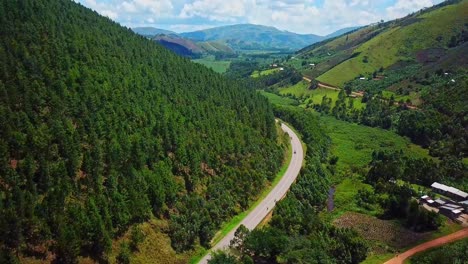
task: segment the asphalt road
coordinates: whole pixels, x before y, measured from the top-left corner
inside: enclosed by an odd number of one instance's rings
[[[244,225],[250,230],[254,229],[268,214],[274,207],[277,201],[281,200],[285,195],[299,174],[304,157],[303,149],[300,141],[298,137],[294,132],[294,131],[282,123],[282,129],[290,135],[292,148],[293,152],[291,161],[284,175],[275,187],[271,191],[243,220],[239,225]],[[229,247],[230,242],[233,238],[238,226],[230,232],[218,243],[211,249],[211,251],[223,249]],[[199,264],[206,264],[210,258],[210,254],[207,254],[204,258],[200,260]]]

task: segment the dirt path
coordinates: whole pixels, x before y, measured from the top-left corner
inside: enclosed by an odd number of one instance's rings
[[[319,82],[318,85],[319,87],[333,90],[339,91],[342,89],[339,89],[339,88],[324,84],[324,83]]]
[[[448,243],[465,238],[468,238],[468,228],[464,228],[464,229],[448,235],[424,243],[412,248],[407,251],[400,254],[386,262],[383,264],[403,264],[405,260],[417,253],[424,251],[431,248],[441,246]]]

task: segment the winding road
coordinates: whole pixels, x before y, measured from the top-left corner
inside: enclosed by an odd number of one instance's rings
[[[286,132],[290,135],[293,154],[289,165],[285,173],[279,182],[261,202],[243,219],[239,225],[234,228],[218,243],[209,251],[212,251],[224,249],[229,247],[230,242],[234,237],[235,232],[240,225],[244,225],[250,230],[254,229],[272,210],[277,202],[283,198],[299,174],[302,164],[304,158],[304,154],[301,142],[293,130],[284,124],[281,125],[282,130]],[[200,260],[199,264],[206,264],[211,257],[210,252]]]

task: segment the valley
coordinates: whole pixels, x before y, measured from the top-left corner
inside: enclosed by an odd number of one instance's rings
[[[215,3],[200,1],[172,1],[8,0],[0,3],[0,100],[0,263],[117,263],[205,264],[320,263],[368,264],[379,263],[464,263],[466,256],[468,207],[468,16],[468,0],[449,0],[405,9],[399,16],[387,15],[400,4],[387,2],[387,8],[375,8],[375,3],[342,1],[350,14],[361,8],[377,22],[345,22],[348,18],[336,4],[336,13],[325,20],[319,10],[330,10],[330,2]],[[320,34],[290,32],[290,27],[299,32],[322,30]],[[258,25],[257,21],[270,21],[271,26]]]

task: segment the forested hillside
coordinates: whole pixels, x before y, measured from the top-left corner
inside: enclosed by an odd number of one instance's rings
[[[14,262],[21,255],[44,258],[50,250],[58,263],[74,263],[79,254],[105,261],[111,249],[111,240],[124,232],[130,225],[155,217],[167,219],[173,248],[179,251],[187,250],[197,243],[207,246],[216,229],[222,221],[247,207],[249,202],[276,172],[281,162],[283,152],[276,144],[276,132],[272,110],[266,99],[228,80],[208,69],[177,56],[152,42],[71,1],[65,0],[7,0],[0,3],[0,263]]]

